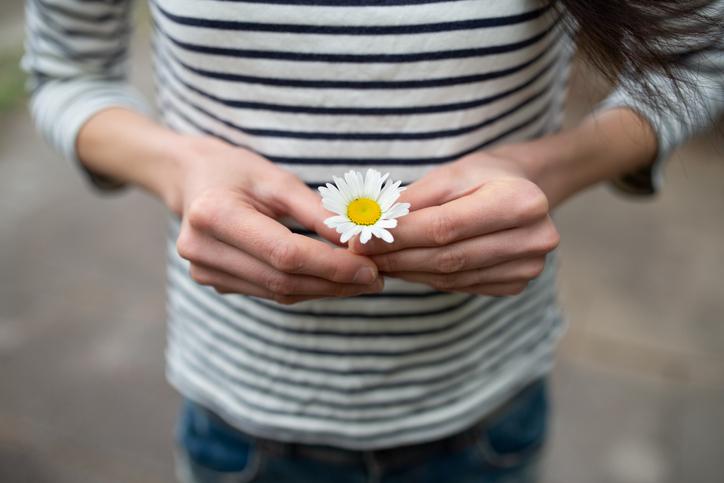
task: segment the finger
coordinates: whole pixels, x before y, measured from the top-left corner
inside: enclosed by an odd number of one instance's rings
[[[463,179],[459,177],[453,177],[446,166],[435,169],[420,179],[406,186],[406,190],[400,195],[400,202],[406,202],[411,204],[411,210],[418,210],[434,206],[441,205],[460,197],[469,194],[477,189],[478,185],[470,185],[467,179]]]
[[[282,205],[282,210],[307,229],[312,230],[324,238],[333,243],[341,246],[338,233],[333,229],[324,224],[324,220],[334,215],[324,208],[321,202],[321,196],[315,191],[311,189],[294,175],[289,175],[283,184],[283,189],[277,194],[278,200]]]
[[[470,270],[451,274],[446,274],[423,272],[397,272],[385,273],[385,276],[402,279],[410,282],[426,284],[443,291],[483,284],[495,284],[519,282],[527,282],[537,277],[543,272],[545,257],[507,261],[485,269]]]
[[[393,232],[395,240],[392,244],[372,243],[355,246],[355,252],[368,255],[384,253],[412,247],[434,247],[447,245],[456,241],[525,225],[546,217],[548,209],[547,199],[537,186],[527,180],[514,178],[490,181],[473,193],[451,201],[441,206],[434,206],[415,211],[400,219],[398,227]]]
[[[216,268],[198,264],[193,264],[190,271],[192,279],[201,285],[207,285],[232,293],[238,293],[269,298],[276,300],[288,297],[298,298],[310,296],[314,298],[327,297],[344,297],[353,296],[365,293],[376,293],[383,289],[382,277],[372,285],[337,284],[328,281],[307,276],[286,274],[279,272],[266,274],[262,276],[255,274],[256,278],[250,279],[241,278]]]
[[[352,253],[345,249],[330,246],[323,242],[298,234],[294,234],[287,228],[244,203],[226,196],[219,199],[201,198],[190,207],[188,214],[189,233],[194,231],[207,234],[258,259],[282,272],[304,274],[342,283],[372,283],[378,276],[376,267],[369,259]],[[190,244],[201,243],[190,236]]]
[[[533,225],[501,231],[490,235],[481,236],[453,243],[447,246],[431,248],[411,248],[384,254],[370,256],[381,272],[425,272],[449,274],[469,270],[489,267],[511,260],[542,256],[556,247],[559,239],[554,227],[546,219]]]
[[[224,280],[224,275],[217,276],[218,271],[194,264],[190,267],[189,272],[192,279],[199,284],[213,287],[216,291],[222,294],[226,294],[233,293],[252,296],[281,302],[281,296],[259,286],[253,283],[238,279],[235,279],[233,283],[229,283]],[[293,303],[308,298],[312,298],[312,296],[298,296],[294,297],[288,296],[289,303]]]
[[[211,237],[206,237],[202,243],[198,243],[199,249],[190,252],[186,249],[182,250],[181,256],[190,261],[193,266],[199,266],[205,269],[202,274],[206,275],[211,272],[222,272],[234,278],[255,284],[271,292],[286,295],[309,294],[320,294],[342,296],[368,291],[379,286],[382,282],[380,276],[372,284],[349,284],[335,282],[315,277],[282,272],[244,252]]]

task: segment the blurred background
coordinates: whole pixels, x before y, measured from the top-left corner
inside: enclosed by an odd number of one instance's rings
[[[163,380],[165,209],[138,190],[103,198],[91,191],[75,167],[60,159],[37,137],[29,119],[18,62],[22,49],[22,1],[0,3],[0,483],[172,482],[172,434],[179,398]],[[554,419],[545,472],[545,483],[719,483],[724,477],[724,293],[724,145],[720,134],[700,136],[676,154],[668,166],[666,187],[658,197],[644,201],[620,196],[604,186],[594,189],[567,203],[556,215],[562,238],[561,297],[571,326],[561,346],[553,379]],[[606,89],[602,83],[579,66],[573,78],[568,123],[585,114]],[[141,10],[132,67],[136,84],[151,95],[147,20]]]

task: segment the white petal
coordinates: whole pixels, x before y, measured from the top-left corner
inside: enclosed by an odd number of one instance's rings
[[[355,176],[357,177],[359,191],[358,192],[359,197],[366,197],[365,182],[365,178],[364,174],[359,172],[355,172]]]
[[[345,243],[351,239],[354,236],[360,232],[362,227],[358,226],[359,225],[354,225],[353,227],[345,232],[341,235],[340,240],[341,243]]]
[[[372,235],[372,228],[366,226],[362,228],[362,229],[360,237],[360,243],[365,244],[371,239]]]
[[[410,203],[398,203],[393,206],[387,211],[383,213],[382,217],[386,219],[393,219],[409,214]]]
[[[377,201],[378,201],[380,207],[383,212],[387,211],[395,202],[399,198],[400,194],[399,186],[401,181],[399,181],[392,183],[389,179],[383,188]]]
[[[340,225],[345,223],[349,223],[349,221],[347,217],[343,216],[333,216],[324,220],[324,224],[329,227],[331,228],[335,228]]]
[[[366,173],[364,183],[364,196],[369,198],[376,199],[377,194],[375,189],[378,183],[379,178],[381,177],[381,173],[373,169],[369,168]]]
[[[340,192],[337,187],[327,182],[326,188],[321,186],[319,189],[323,194],[323,198],[328,198],[332,199],[337,200],[344,204],[345,202],[344,196]]]
[[[394,239],[391,233],[382,227],[376,226],[374,227],[373,228],[373,232],[375,236],[382,239],[386,242],[391,244],[394,240]]]
[[[350,193],[351,199],[356,199],[362,196],[362,192],[364,188],[364,181],[361,174],[355,171],[351,170],[344,175],[345,180],[350,189]]]
[[[338,188],[340,194],[345,204],[348,203],[354,199],[351,193],[351,188],[344,179],[334,176],[333,175],[333,179]]]
[[[322,203],[323,206],[330,211],[334,212],[340,215],[346,215],[347,210],[345,205],[340,201],[327,198],[323,198]]]
[[[391,229],[396,227],[398,223],[399,222],[395,219],[384,219],[384,218],[379,220],[376,224],[376,226],[383,228]]]
[[[341,224],[336,227],[336,231],[341,234],[349,230],[354,229],[357,225],[353,223],[348,221],[348,222]]]

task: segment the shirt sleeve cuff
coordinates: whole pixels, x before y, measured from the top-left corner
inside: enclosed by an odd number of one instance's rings
[[[655,108],[637,99],[622,88],[618,88],[596,108],[596,112],[617,108],[629,108],[637,113],[651,125],[657,141],[657,153],[655,158],[650,164],[635,171],[626,174],[612,181],[612,186],[621,192],[632,195],[649,196],[658,193],[663,185],[663,171],[664,163],[671,155],[679,143],[668,132],[666,122],[661,113],[657,112]]]
[[[137,90],[125,83],[119,82],[85,80],[83,81],[54,81],[44,84],[35,92],[31,101],[31,111],[41,132],[51,145],[67,159],[75,163],[86,173],[94,187],[103,191],[115,190],[125,186],[122,182],[100,175],[89,170],[80,162],[76,148],[76,142],[79,131],[90,118],[102,110],[112,107],[124,107],[138,112],[149,113],[148,105]]]

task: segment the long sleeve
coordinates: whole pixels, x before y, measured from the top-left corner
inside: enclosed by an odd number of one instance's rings
[[[659,190],[663,181],[663,166],[674,150],[695,134],[711,126],[724,111],[724,45],[689,55],[685,64],[675,72],[680,81],[677,86],[669,79],[660,74],[650,73],[643,79],[637,79],[625,76],[621,78],[619,84],[598,108],[631,107],[649,121],[655,132],[658,143],[658,151],[655,161],[649,166],[614,181],[614,186],[625,192],[633,194],[653,194]],[[640,87],[643,82],[652,85],[661,97],[654,105],[647,101]],[[724,0],[715,5],[717,15],[724,26]]]
[[[125,107],[146,113],[148,107],[141,96],[126,80],[131,24],[131,0],[26,0],[26,50],[21,64],[29,76],[30,101],[31,111],[37,127],[52,146],[66,158],[77,162],[76,141],[79,130],[88,119],[103,109],[114,106]],[[97,188],[111,189],[121,185],[111,180],[85,170]]]

